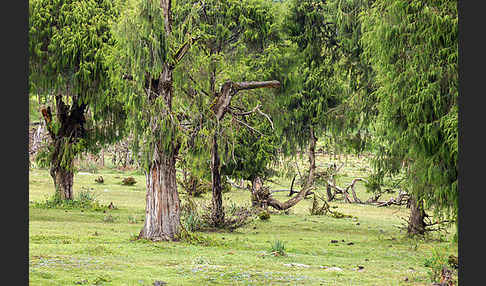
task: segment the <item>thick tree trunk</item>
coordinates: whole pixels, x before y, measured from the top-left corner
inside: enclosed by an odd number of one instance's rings
[[[420,200],[418,201],[413,197],[410,198],[411,207],[411,211],[408,224],[407,233],[410,235],[415,235],[419,234],[422,235],[426,232],[425,231],[426,224],[424,220],[426,215],[424,210],[423,207],[423,202]]]
[[[86,132],[84,127],[85,121],[85,111],[86,105],[78,102],[79,97],[72,97],[73,102],[71,106],[66,105],[63,100],[62,94],[55,95],[56,111],[56,116],[60,126],[57,130],[53,130],[53,119],[50,107],[45,107],[40,110],[46,124],[46,128],[50,136],[51,142],[53,145],[52,161],[50,163],[50,174],[53,180],[57,197],[63,200],[71,200],[74,198],[73,189],[73,179],[74,175],[73,170],[74,158],[76,152],[71,151],[69,155],[65,154],[67,148],[69,148],[81,138],[85,138]]]
[[[74,196],[73,195],[73,182],[74,174],[72,168],[73,163],[71,163],[71,170],[61,167],[56,160],[56,165],[51,165],[50,172],[51,177],[52,177],[56,192],[56,196],[62,200],[73,200]]]
[[[217,133],[216,132],[213,136],[211,168],[212,180],[212,210],[211,217],[215,226],[221,226],[224,222],[224,212],[222,204],[222,189],[221,182],[220,165],[220,161],[218,151]]]
[[[176,179],[175,158],[177,151],[176,149],[171,153],[165,155],[163,151],[158,153],[158,158],[152,162],[149,171],[146,175],[146,186],[147,190],[146,199],[145,222],[143,227],[138,237],[148,239],[155,241],[168,240],[172,241],[177,240],[180,232],[180,202],[177,189]]]

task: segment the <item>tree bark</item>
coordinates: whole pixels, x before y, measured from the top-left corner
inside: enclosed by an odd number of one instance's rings
[[[73,193],[73,179],[74,175],[73,168],[75,152],[66,156],[65,152],[81,138],[85,137],[86,133],[84,125],[86,121],[85,114],[86,104],[78,102],[79,97],[73,96],[71,106],[66,105],[63,100],[61,94],[55,95],[56,116],[60,127],[56,130],[53,129],[53,119],[50,107],[42,107],[41,112],[46,124],[46,128],[50,136],[51,142],[54,148],[52,155],[52,159],[50,163],[50,174],[53,180],[56,196],[63,200],[72,200],[74,196]]]
[[[222,189],[221,182],[220,165],[220,161],[218,151],[218,147],[217,136],[216,131],[213,136],[212,149],[211,171],[212,177],[212,210],[211,217],[215,226],[221,226],[224,222],[224,212],[222,204]]]
[[[417,200],[413,195],[410,199],[411,209],[411,211],[408,223],[407,232],[410,235],[415,235],[419,234],[422,235],[426,232],[425,231],[426,224],[424,220],[426,215],[424,210],[423,207],[423,203],[421,200]]]
[[[330,203],[334,198],[334,194],[332,193],[332,189],[330,185],[328,184],[327,183],[326,189],[328,200]]]
[[[146,175],[146,186],[147,190],[146,199],[145,222],[143,227],[138,237],[148,239],[154,241],[168,240],[172,241],[177,240],[180,232],[180,201],[177,189],[176,178],[175,159],[177,152],[177,147],[173,145],[173,151],[168,153],[164,152],[158,152],[157,156],[151,164],[149,171]]]
[[[63,167],[59,164],[51,165],[50,172],[51,177],[52,177],[56,192],[57,197],[62,200],[73,200],[74,196],[73,195],[73,182],[74,174],[72,170],[73,164],[71,161],[71,170]]]
[[[177,188],[175,164],[180,145],[179,142],[172,141],[167,149],[160,147],[164,146],[159,138],[154,146],[154,156],[146,174],[146,186],[147,190],[146,201],[146,213],[144,226],[140,232],[139,237],[155,241],[164,240],[178,240],[181,230],[180,217],[180,202]],[[147,95],[153,103],[157,97],[162,97],[165,104],[165,109],[161,115],[165,120],[169,115],[172,108],[173,86],[173,67],[168,63],[164,63],[162,72],[157,80],[148,80],[149,90],[154,91]],[[171,0],[161,0],[160,3],[164,20],[164,25],[166,36],[169,37],[172,31],[172,27]],[[158,120],[154,120],[154,124],[159,124]]]

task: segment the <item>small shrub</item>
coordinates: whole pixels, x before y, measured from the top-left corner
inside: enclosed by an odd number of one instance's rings
[[[285,244],[281,241],[279,240],[275,240],[275,241],[271,243],[270,253],[276,256],[286,256],[285,248]]]
[[[263,221],[269,220],[270,219],[270,215],[268,211],[262,210],[258,215],[259,219]]]
[[[448,266],[448,257],[446,253],[437,249],[433,249],[433,251],[432,256],[425,259],[424,264],[425,267],[429,268],[428,273],[429,276],[432,282],[437,282],[440,278],[442,270]]]
[[[85,189],[78,192],[76,198],[72,200],[62,200],[57,193],[47,198],[41,202],[34,202],[32,207],[36,208],[51,209],[63,209],[65,210],[80,209],[96,211],[106,211],[109,207],[105,205],[102,205],[97,201],[94,193],[89,190]]]
[[[188,231],[193,232],[199,230],[201,226],[201,221],[197,213],[195,211],[194,213],[190,213],[183,217],[182,223],[183,225]]]

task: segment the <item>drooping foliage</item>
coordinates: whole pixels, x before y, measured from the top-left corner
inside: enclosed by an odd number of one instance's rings
[[[307,1],[290,1],[289,10],[285,17],[284,26],[287,36],[292,44],[288,46],[290,52],[289,56],[297,59],[287,60],[289,67],[285,72],[288,76],[287,81],[283,83],[284,96],[278,97],[278,102],[281,109],[287,111],[277,118],[281,133],[285,136],[291,149],[306,146],[310,139],[310,129],[314,130],[316,136],[321,136],[327,126],[326,115],[329,109],[335,107],[338,103],[338,90],[340,86],[329,80],[334,72],[334,64],[336,57],[332,51],[336,49],[336,32],[334,23],[330,22],[331,18],[326,14],[326,3],[322,1],[305,0]]]
[[[256,112],[250,116],[239,117],[235,114],[245,113],[260,105],[260,110],[266,112],[274,100],[274,92],[265,89],[243,91],[233,98],[228,114],[219,121],[215,119],[212,108],[223,84],[228,81],[262,81],[272,79],[272,67],[265,64],[271,62],[276,63],[275,54],[279,36],[276,24],[276,20],[271,1],[261,0],[233,1],[207,1],[195,12],[190,20],[185,21],[187,15],[192,12],[199,1],[187,1],[179,3],[178,15],[175,21],[185,22],[188,30],[191,26],[195,40],[191,49],[188,53],[180,75],[175,77],[179,91],[189,96],[185,121],[192,126],[196,126],[187,145],[189,149],[187,155],[192,158],[186,162],[195,174],[206,176],[209,165],[210,151],[209,146],[215,131],[218,135],[218,152],[221,156],[221,163],[224,175],[235,175],[245,171],[233,169],[238,166],[242,168],[250,165],[234,164],[247,160],[239,156],[247,155],[246,151],[236,151],[240,147],[244,149],[259,143],[263,133],[267,136],[274,136],[271,132],[259,130],[259,125],[264,128],[268,122],[264,115]]]
[[[112,26],[117,41],[110,54],[111,74],[110,79],[117,88],[119,96],[125,104],[125,108],[129,114],[128,128],[133,136],[132,146],[133,152],[146,171],[154,158],[154,152],[156,145],[159,150],[169,152],[177,145],[181,145],[184,134],[180,129],[180,121],[183,108],[185,102],[183,98],[170,96],[169,99],[158,95],[161,88],[169,88],[172,92],[176,87],[165,87],[168,83],[161,82],[160,77],[165,70],[174,70],[176,74],[182,47],[191,41],[191,36],[187,34],[180,37],[180,29],[171,29],[170,33],[167,33],[163,15],[163,9],[158,1],[147,0],[149,1],[129,1],[121,13],[120,20]]]
[[[125,117],[121,104],[114,95],[112,86],[105,79],[108,71],[107,52],[113,44],[110,24],[118,18],[118,2],[108,1],[81,1],[31,0],[29,4],[29,83],[30,93],[38,94],[48,106],[41,110],[48,129],[52,142],[44,152],[40,152],[38,158],[44,163],[51,166],[51,175],[57,190],[62,189],[66,192],[68,200],[72,197],[72,178],[74,170],[73,159],[82,152],[96,152],[105,144],[113,142],[122,137]]]
[[[397,173],[402,166],[406,167],[407,184],[410,190],[417,198],[425,200],[428,208],[434,208],[436,212],[457,218],[458,198],[457,177],[458,135],[458,43],[457,39],[458,27],[457,5],[456,1],[404,1],[400,0],[386,1],[378,0],[363,17],[363,42],[364,50],[376,74],[376,106],[378,113],[373,127],[377,138],[375,143],[377,147],[375,167],[383,173]]]
[[[375,101],[373,95],[374,88],[373,71],[370,64],[364,56],[362,40],[362,14],[370,8],[373,1],[365,0],[332,0],[326,1],[325,8],[329,21],[335,28],[336,34],[335,38],[336,48],[326,50],[335,57],[334,66],[334,71],[329,80],[340,87],[333,90],[337,92],[335,96],[339,98],[339,105],[331,109],[327,114],[330,118],[328,126],[331,133],[330,140],[339,151],[353,151],[358,153],[363,152],[370,142],[372,134],[368,127],[376,114]]]
[[[125,116],[121,109],[121,105],[116,99],[112,91],[112,87],[106,79],[108,67],[106,58],[108,49],[113,45],[113,41],[110,26],[119,16],[117,2],[111,1],[80,1],[30,0],[29,5],[29,80],[30,92],[39,94],[45,103],[52,103],[56,95],[61,94],[67,104],[73,106],[85,106],[89,111],[84,134],[85,147],[95,150],[103,143],[108,143],[120,138],[122,134],[121,130]]]

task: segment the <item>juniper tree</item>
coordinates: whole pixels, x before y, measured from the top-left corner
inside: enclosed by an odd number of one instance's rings
[[[429,1],[417,0],[411,1],[395,0],[391,1],[377,0],[371,9],[363,15],[363,42],[366,55],[376,73],[376,107],[378,112],[374,126],[377,137],[376,145],[380,148],[375,161],[375,167],[385,173],[397,172],[403,161],[406,168],[406,182],[412,194],[414,202],[408,228],[410,234],[423,234],[425,230],[425,208],[433,208],[437,215],[447,215],[457,222],[458,200],[457,177],[458,173],[457,157],[458,151],[457,133],[458,113],[457,99],[458,95],[458,43],[457,38],[458,28],[457,3],[453,1]]]
[[[145,223],[138,237],[153,240],[178,240],[181,234],[180,215],[180,202],[176,180],[176,158],[185,141],[181,121],[184,116],[184,98],[175,95],[174,74],[191,44],[192,35],[182,33],[181,23],[174,21],[172,0],[144,0],[142,1],[130,1],[122,13],[120,21],[114,26],[116,45],[111,54],[112,71],[111,80],[120,87],[119,94],[123,99],[129,117],[128,126],[133,133],[133,151],[142,163],[146,177],[146,200]]]
[[[211,161],[210,165],[212,185],[212,219],[215,226],[221,226],[224,222],[224,215],[222,203],[221,164],[221,152],[228,154],[228,138],[232,137],[230,124],[236,122],[243,126],[244,122],[232,116],[234,120],[230,121],[226,115],[240,113],[233,108],[247,108],[246,101],[243,96],[236,96],[242,91],[271,87],[279,87],[279,82],[266,80],[267,78],[249,72],[251,68],[248,62],[258,60],[257,52],[263,52],[272,36],[272,24],[273,18],[270,12],[271,3],[267,1],[248,0],[244,1],[227,0],[225,1],[205,1],[198,13],[193,17],[193,25],[197,27],[197,35],[198,39],[191,51],[186,71],[190,78],[182,88],[188,93],[194,96],[200,119],[203,124],[198,132],[200,137],[205,137],[206,142],[211,146]],[[236,99],[238,104],[232,104]],[[198,1],[189,1],[190,4]]]
[[[317,139],[326,129],[326,112],[338,104],[337,90],[339,87],[336,83],[328,80],[334,72],[333,67],[336,57],[330,52],[336,48],[334,23],[329,21],[325,8],[325,2],[321,1],[306,0],[304,1],[291,1],[288,13],[285,19],[285,29],[289,38],[294,44],[295,54],[291,56],[298,58],[293,65],[295,75],[285,85],[286,96],[279,97],[278,104],[286,112],[277,118],[282,133],[287,139],[293,150],[295,147],[302,148],[308,144],[309,169],[305,187],[313,184],[315,173],[315,151]]]
[[[123,134],[124,115],[121,105],[114,96],[112,88],[106,78],[108,69],[106,58],[108,48],[114,44],[109,26],[118,17],[117,6],[111,1],[85,1],[69,0],[65,1],[45,0],[30,0],[29,5],[29,81],[30,93],[38,93],[50,105],[43,108],[42,113],[51,141],[46,150],[39,159],[47,159],[47,163],[50,167],[50,174],[53,179],[57,197],[61,199],[73,199],[74,157],[84,151],[97,152],[101,146],[119,139]]]

